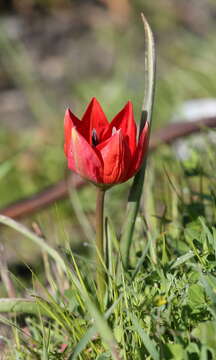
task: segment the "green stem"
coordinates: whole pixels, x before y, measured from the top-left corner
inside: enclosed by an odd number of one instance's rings
[[[106,190],[99,188],[98,187],[97,194],[96,215],[96,245],[97,249],[96,256],[96,262],[97,266],[96,271],[96,278],[98,293],[99,301],[101,305],[102,308],[103,306],[103,302],[105,291],[105,280],[104,263],[105,259],[104,252],[104,204],[105,192]]]
[[[136,219],[138,213],[142,192],[145,173],[145,163],[144,163],[141,169],[134,179],[133,185],[131,188],[128,201],[128,208],[126,220],[124,224],[123,230],[121,238],[121,249],[123,265],[124,265],[125,269],[127,269],[129,265],[129,260],[130,250],[132,242]]]

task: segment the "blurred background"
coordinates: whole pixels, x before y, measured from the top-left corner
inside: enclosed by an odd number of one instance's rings
[[[32,194],[66,176],[67,172],[63,149],[63,121],[65,108],[69,106],[76,115],[81,116],[87,104],[93,96],[97,96],[110,120],[124,105],[128,99],[133,101],[137,123],[139,118],[144,86],[144,36],[140,12],[144,12],[154,32],[157,49],[157,74],[156,95],[153,122],[153,130],[163,126],[177,116],[182,104],[187,100],[216,98],[216,68],[215,64],[216,44],[216,32],[215,28],[216,12],[215,0],[81,0],[0,0],[0,173],[0,207]],[[94,202],[95,196],[93,187],[88,187],[72,197],[34,215],[24,221],[29,224],[36,219],[45,230],[51,240],[58,243],[67,234],[74,246],[78,246],[81,239],[88,240],[89,230],[94,222]],[[34,261],[35,255],[24,240],[6,230],[2,235],[2,240],[7,243],[7,252],[11,262],[16,261],[17,256],[24,261]],[[125,215],[119,211],[120,199],[126,203],[128,184],[124,184],[111,190],[108,196],[112,199],[107,204],[107,211],[116,211],[116,222]],[[80,217],[75,215],[82,213],[83,205],[88,218],[83,217],[80,225]]]

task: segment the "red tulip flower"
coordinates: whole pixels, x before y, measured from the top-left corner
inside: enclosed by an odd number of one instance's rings
[[[136,174],[141,167],[148,144],[148,133],[149,127],[147,121],[137,141],[137,131],[136,124],[134,120],[133,107],[130,101],[124,107],[114,118],[111,123],[109,123],[98,101],[94,97],[87,108],[81,120],[80,120],[72,113],[70,109],[66,110],[64,127],[65,131],[65,142],[64,146],[65,154],[68,160],[68,167],[83,177],[101,187],[107,188],[115,184],[124,182]]]

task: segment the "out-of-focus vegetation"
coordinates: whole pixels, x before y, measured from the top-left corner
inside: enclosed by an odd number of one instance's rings
[[[126,0],[115,1],[37,1],[6,1],[1,3],[0,34],[0,77],[1,81],[0,102],[0,141],[1,145],[0,162],[0,172],[1,184],[0,189],[1,207],[11,202],[31,194],[66,175],[66,163],[62,149],[63,139],[63,119],[65,108],[69,105],[80,116],[91,97],[97,96],[110,120],[129,98],[133,101],[137,122],[139,117],[143,94],[144,45],[143,36],[143,28],[140,16],[141,10],[146,14],[155,34],[158,55],[157,70],[156,98],[154,111],[153,128],[159,127],[168,122],[175,112],[176,107],[185,100],[193,98],[214,97],[216,92],[215,77],[215,55],[216,46],[214,22],[215,18],[215,6],[212,0],[198,1],[138,1],[130,2]],[[43,212],[35,217],[45,224],[52,222],[61,213],[65,220],[67,211],[71,220],[71,204],[68,200],[56,208]],[[94,207],[94,191],[87,189],[80,196],[85,199],[92,191],[89,217]],[[73,240],[82,238],[80,227],[74,218],[73,229],[76,235]],[[119,188],[113,190],[116,198],[121,199]],[[128,189],[128,184],[121,186],[123,193]]]

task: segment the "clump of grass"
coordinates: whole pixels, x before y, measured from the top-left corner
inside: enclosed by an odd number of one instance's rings
[[[1,217],[1,221],[13,227],[39,246],[43,254],[45,275],[41,280],[32,272],[33,288],[27,291],[29,302],[28,315],[18,319],[1,317],[2,322],[11,323],[13,330],[13,336],[3,340],[11,345],[4,358],[35,359],[198,359],[203,358],[214,359],[216,355],[214,332],[216,325],[215,273],[216,269],[215,188],[215,165],[212,159],[215,149],[209,144],[208,157],[201,152],[181,163],[168,148],[161,149],[152,159],[147,175],[146,190],[148,196],[143,198],[144,206],[136,222],[135,240],[130,252],[130,265],[127,270],[123,267],[119,246],[118,237],[110,219],[106,219],[107,252],[105,268],[107,279],[107,284],[104,315],[98,311],[98,296],[94,280],[95,267],[94,258],[78,255],[72,251],[69,243],[61,253],[52,249],[44,239],[15,222]],[[0,301],[1,311],[22,312],[22,298],[18,298],[17,303],[5,304]],[[25,293],[19,288],[15,291]]]

